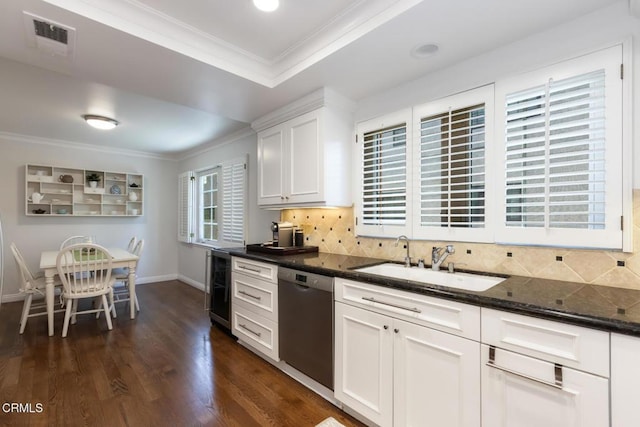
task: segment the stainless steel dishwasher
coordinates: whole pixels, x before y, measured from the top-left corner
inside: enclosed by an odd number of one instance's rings
[[[316,274],[279,267],[278,271],[279,349],[280,358],[293,367],[325,386],[333,390],[333,278]]]

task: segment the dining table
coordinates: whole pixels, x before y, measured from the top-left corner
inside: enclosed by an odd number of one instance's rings
[[[54,315],[55,293],[54,278],[57,273],[57,257],[60,250],[50,250],[41,252],[40,264],[40,268],[44,273],[46,286],[45,290],[48,325],[48,332],[49,336],[54,336]],[[136,292],[135,291],[135,276],[137,263],[139,258],[134,254],[129,252],[125,249],[117,247],[106,247],[112,258],[112,268],[128,268],[128,275],[129,291],[131,296],[130,301],[130,318],[135,319],[136,312],[135,307]]]

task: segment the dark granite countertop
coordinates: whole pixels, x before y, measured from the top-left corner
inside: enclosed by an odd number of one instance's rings
[[[253,252],[248,252],[243,249],[233,249],[228,251],[233,255],[309,272],[354,280],[468,303],[484,307],[489,307],[614,332],[640,337],[640,290],[635,290],[579,283],[518,276],[510,276],[502,282],[483,292],[477,292],[439,286],[428,286],[405,280],[389,278],[354,271],[354,269],[391,261],[387,260],[326,253],[318,253],[284,256]]]

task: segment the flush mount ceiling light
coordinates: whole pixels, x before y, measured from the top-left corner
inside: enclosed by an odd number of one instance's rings
[[[91,126],[98,129],[105,130],[109,130],[114,128],[120,123],[113,119],[102,116],[96,115],[82,115],[83,119]]]
[[[437,44],[421,44],[414,47],[411,51],[411,56],[417,59],[421,59],[426,58],[433,55],[438,52],[439,48]]]
[[[279,6],[279,0],[253,0],[253,5],[254,3],[255,7],[262,11],[267,12],[271,12],[276,10]]]

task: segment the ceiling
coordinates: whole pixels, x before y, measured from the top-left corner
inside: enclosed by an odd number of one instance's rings
[[[329,87],[356,101],[522,38],[624,0],[541,0],[531,2],[508,0],[281,0],[281,7],[273,13],[259,12],[249,0],[24,0],[2,0],[0,10],[0,134],[17,135],[149,153],[173,158],[244,132],[252,121],[322,87]],[[59,26],[70,27],[75,37],[72,50],[65,56],[38,49],[33,42],[32,21],[25,21],[25,11]],[[97,131],[81,121],[82,114],[102,114],[120,120],[120,125],[113,131]],[[439,52],[418,60],[410,55],[412,48],[426,43],[438,44]]]

